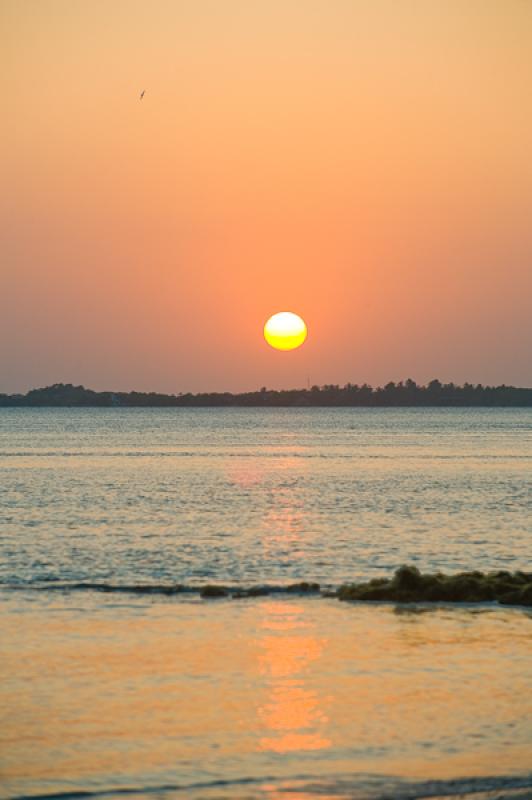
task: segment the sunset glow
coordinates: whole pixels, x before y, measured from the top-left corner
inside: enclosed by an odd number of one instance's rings
[[[250,391],[264,385],[277,389],[303,385],[310,374],[315,384],[383,383],[409,376],[421,383],[433,379],[526,385],[530,382],[531,213],[532,65],[532,4],[516,0],[396,3],[392,0],[248,3],[201,0],[96,3],[4,0],[0,12],[3,41],[4,112],[2,164],[0,339],[4,344],[0,391],[17,392],[63,380],[99,389],[177,392]],[[311,322],[312,347],[299,348],[298,359],[276,357],[264,344],[261,325],[275,310],[301,309]]]
[[[528,618],[532,607],[530,512],[526,491],[532,457],[532,0],[0,0],[3,121],[0,154],[0,433],[2,504],[0,508],[0,690],[1,799],[137,795],[149,800],[184,793],[221,800],[410,797],[532,799]]]

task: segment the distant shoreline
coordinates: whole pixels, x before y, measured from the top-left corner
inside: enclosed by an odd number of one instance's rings
[[[167,394],[151,392],[99,392],[70,384],[55,384],[48,387],[31,390],[25,394],[0,394],[0,407],[235,407],[487,407],[532,407],[532,388],[521,388],[503,385],[499,386],[485,386],[466,383],[461,386],[450,383],[444,384],[436,379],[422,387],[410,379],[403,382],[387,384],[383,387],[374,388],[366,384],[360,386],[355,384],[314,386],[308,389],[271,390],[264,387],[256,392],[234,393],[224,392]]]

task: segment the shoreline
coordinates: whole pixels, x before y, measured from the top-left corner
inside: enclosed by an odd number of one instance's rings
[[[196,784],[135,787],[131,786],[116,786],[112,788],[78,789],[74,791],[54,791],[10,796],[10,800],[74,800],[78,798],[113,800],[126,797],[187,797],[191,800],[265,800],[272,796],[277,800],[290,800],[295,797],[299,800],[371,800],[532,800],[532,776],[514,777],[496,776],[442,780],[406,781],[377,776],[363,776],[357,784],[355,776],[334,783],[297,779],[293,783],[277,786],[275,777],[266,783],[263,779],[243,778],[239,780]]]
[[[322,587],[319,583],[303,581],[284,585],[274,584],[259,584],[252,586],[238,586],[212,583],[200,585],[174,584],[126,584],[92,581],[65,582],[61,581],[48,581],[37,583],[0,583],[0,590],[40,592],[95,592],[105,594],[126,594],[168,597],[183,595],[195,595],[204,600],[235,600],[287,595],[300,597],[307,596],[335,599],[354,604],[391,604],[401,606],[417,605],[428,608],[481,605],[491,609],[501,607],[518,607],[527,609],[532,607],[532,573],[519,570],[512,572],[500,570],[491,572],[467,571],[449,575],[442,573],[421,573],[416,566],[403,565],[396,570],[392,578],[374,578],[366,582],[341,584],[337,589]]]

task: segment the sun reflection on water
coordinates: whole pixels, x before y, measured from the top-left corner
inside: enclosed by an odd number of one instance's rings
[[[268,686],[268,696],[266,702],[258,708],[259,717],[268,734],[259,739],[258,746],[260,750],[284,753],[300,750],[308,751],[327,749],[331,744],[321,731],[328,721],[323,709],[323,703],[317,692],[310,684],[309,675],[319,659],[323,649],[323,641],[312,635],[311,625],[306,617],[303,606],[281,601],[274,601],[262,604],[263,619],[261,625],[266,634],[258,640],[261,651],[259,658],[259,669]]]
[[[311,681],[324,647],[324,642],[315,635],[306,604],[297,604],[283,600],[262,602],[257,645],[259,649],[258,669],[264,680],[266,696],[257,711],[264,734],[257,739],[257,750],[282,754],[297,751],[316,751],[329,748],[332,742],[323,734],[328,721],[323,709],[324,701]],[[290,454],[285,453],[283,447],[272,450],[276,458],[250,470],[245,461],[234,463],[228,468],[228,478],[241,490],[263,490],[265,501],[260,536],[262,546],[269,560],[277,563],[280,569],[304,558],[305,529],[307,525],[301,475],[304,465],[291,449]]]
[[[268,497],[268,505],[263,521],[262,544],[268,560],[276,560],[285,565],[303,560],[305,556],[305,531],[308,527],[308,519],[305,514],[305,499],[301,481],[301,472],[304,467],[301,463],[301,459],[291,456],[286,456],[280,459],[276,467],[276,482],[271,485]]]

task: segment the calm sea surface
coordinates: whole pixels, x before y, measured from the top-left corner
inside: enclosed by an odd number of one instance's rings
[[[403,562],[425,569],[531,569],[532,515],[532,410],[412,409],[2,409],[0,417],[0,797],[14,797],[80,792],[109,795],[128,789],[140,794],[214,798],[407,797],[531,783],[532,616],[526,610],[484,606],[438,608],[346,605],[329,598],[280,595],[241,600],[202,601],[198,595],[134,594],[131,588],[216,583],[232,586],[283,585],[306,579],[330,588],[354,579],[388,575]],[[91,582],[116,590],[112,594],[82,587]]]

